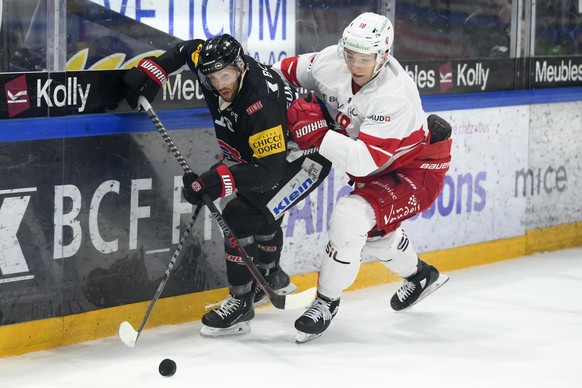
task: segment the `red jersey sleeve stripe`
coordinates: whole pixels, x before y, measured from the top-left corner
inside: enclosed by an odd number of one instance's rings
[[[281,69],[284,75],[291,84],[296,87],[301,87],[297,78],[297,63],[299,60],[299,56],[295,56],[293,57],[287,57],[281,61]]]
[[[386,139],[375,137],[365,133],[360,132],[358,135],[358,139],[364,142],[368,150],[376,165],[379,167],[386,163],[393,155],[400,154],[399,157],[409,152],[424,140],[424,130],[421,128],[407,137],[403,139],[390,138]]]

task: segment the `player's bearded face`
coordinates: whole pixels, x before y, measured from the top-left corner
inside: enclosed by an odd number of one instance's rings
[[[360,86],[365,85],[373,77],[376,61],[375,54],[364,54],[345,49],[344,54],[345,61],[355,83]]]
[[[228,67],[217,72],[212,73],[207,76],[209,80],[212,85],[224,100],[228,102],[232,102],[235,97],[239,87],[239,76],[240,72],[233,67]]]

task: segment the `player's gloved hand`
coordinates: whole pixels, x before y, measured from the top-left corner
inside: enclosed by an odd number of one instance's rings
[[[205,41],[201,39],[193,39],[195,40],[186,41],[182,47],[181,46],[180,52],[185,60],[187,65],[192,71],[196,72],[198,64],[199,54]]]
[[[153,102],[159,90],[164,86],[168,79],[168,75],[156,58],[152,57],[142,59],[137,66],[126,72],[122,79],[124,87],[124,93],[127,101],[132,109],[139,109],[138,104],[138,100],[140,96],[146,97],[148,101]]]
[[[197,206],[203,203],[202,196],[205,194],[209,196],[212,201],[233,193],[235,189],[235,183],[232,173],[225,164],[220,163],[210,168],[211,169],[199,176],[194,173],[185,173],[182,178],[184,186],[183,191],[184,198],[190,203]]]
[[[338,123],[332,118],[326,106],[324,101],[317,97],[314,92],[311,92],[306,99],[307,102],[314,102],[319,104],[322,111],[323,116],[327,123],[329,129],[342,134],[346,136],[348,135],[347,131]]]
[[[301,98],[292,102],[288,110],[287,115],[288,128],[294,140],[298,145],[300,149],[304,150],[313,147],[318,148],[321,144],[323,138],[329,129],[320,106],[317,102],[309,102]]]

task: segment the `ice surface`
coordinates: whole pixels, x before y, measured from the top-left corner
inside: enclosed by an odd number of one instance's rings
[[[338,314],[327,332],[320,338],[302,345],[295,344],[293,323],[302,311],[282,311],[269,306],[258,309],[249,336],[206,340],[199,335],[200,322],[149,329],[143,332],[135,348],[128,348],[116,337],[8,358],[0,359],[0,387],[86,388],[119,387],[227,387],[231,388],[284,387],[303,388],[318,387],[464,387],[582,387],[582,248],[535,255],[494,264],[450,272],[451,280],[442,288],[409,310],[396,313],[389,308],[389,298],[398,287],[396,283],[344,294]],[[158,365],[166,357],[177,362],[177,373],[169,378],[159,376]]]

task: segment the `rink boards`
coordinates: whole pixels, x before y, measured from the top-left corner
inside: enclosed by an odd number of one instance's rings
[[[3,168],[0,172],[0,287],[2,298],[0,317],[0,355],[10,355],[113,335],[122,320],[139,324],[193,209],[180,199],[181,170],[144,113],[131,113],[62,117],[57,110],[59,101],[69,102],[64,93],[76,87],[78,95],[69,99],[78,113],[86,86],[63,80],[64,90],[40,98],[45,105],[49,99],[56,117],[50,120],[30,119],[2,121],[4,140],[0,145]],[[507,259],[539,251],[558,249],[582,244],[582,208],[579,197],[582,187],[582,166],[577,147],[581,123],[580,87],[543,92],[531,91],[482,94],[444,103],[425,97],[425,108],[448,119],[453,127],[453,158],[443,191],[432,208],[404,224],[405,229],[421,256],[445,271]],[[150,319],[151,326],[200,319],[206,304],[219,300],[226,294],[221,234],[207,211],[196,223],[192,237],[187,240],[182,258]],[[281,263],[301,289],[313,286],[325,243],[328,223],[336,199],[351,192],[343,172],[336,169],[309,198],[289,213],[284,223],[286,242]],[[219,152],[204,108],[161,112],[177,145],[193,168],[201,171],[215,162]],[[353,288],[365,287],[397,280],[380,265],[366,262]],[[33,139],[26,133],[50,128],[61,132],[53,138]],[[486,108],[458,109],[472,104]]]

